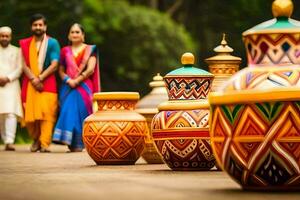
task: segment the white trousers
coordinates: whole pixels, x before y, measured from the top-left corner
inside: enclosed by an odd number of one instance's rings
[[[7,114],[0,114],[0,127],[1,137],[4,143],[7,144],[13,144],[15,139],[17,124],[17,118],[15,114],[9,113]]]

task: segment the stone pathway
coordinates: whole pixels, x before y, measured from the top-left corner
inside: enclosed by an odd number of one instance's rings
[[[290,200],[300,200],[300,192],[250,192],[241,190],[239,186],[224,173],[215,171],[207,172],[174,172],[164,165],[147,165],[140,159],[136,165],[130,166],[96,166],[86,152],[78,153],[64,153],[68,150],[63,146],[52,145],[52,149],[53,153],[45,154],[28,152],[29,146],[25,145],[17,146],[17,152],[3,152],[3,146],[0,146],[0,200],[20,199],[37,200],[59,199],[70,200],[94,199],[107,200],[113,199],[120,200],[146,200],[150,199],[161,200],[171,200],[184,199],[191,200],[195,199],[202,200],[228,199],[232,200],[236,199],[241,200],[281,200],[285,199]]]

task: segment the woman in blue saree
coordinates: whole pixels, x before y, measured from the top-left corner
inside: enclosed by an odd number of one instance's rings
[[[60,110],[58,119],[55,128],[53,138],[53,142],[56,143],[68,145],[71,152],[80,152],[84,147],[82,140],[82,126],[85,118],[92,113],[92,94],[100,91],[99,70],[97,59],[97,50],[95,45],[88,45],[84,43],[84,30],[81,25],[76,23],[77,24],[72,25],[70,29],[68,38],[72,45],[64,47],[61,51],[61,57],[59,71],[59,75],[63,82],[59,94]]]

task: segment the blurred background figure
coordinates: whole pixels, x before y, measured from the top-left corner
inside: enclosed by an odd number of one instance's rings
[[[21,118],[23,116],[22,109],[19,80],[18,79],[21,74],[22,70],[22,66],[20,56],[20,52],[18,48],[10,44],[12,37],[12,31],[10,27],[4,26],[6,27],[0,27],[0,97],[1,101],[0,106],[0,127],[1,137],[5,145],[5,150],[10,151],[14,151],[15,149],[13,145],[15,139],[17,124],[17,117]]]
[[[55,72],[57,69],[59,60],[60,46],[56,39],[46,35],[47,25],[45,16],[38,14],[34,14],[30,20],[32,35],[31,37],[20,40],[20,47],[22,52],[24,63],[23,69],[24,75],[22,82],[22,100],[25,114],[24,116],[24,120],[27,130],[34,141],[30,150],[33,152],[50,152],[49,147],[51,140],[56,117],[58,104],[57,97],[57,92]]]
[[[83,27],[79,24],[75,23],[70,27],[68,38],[71,44],[72,45],[62,48],[60,60],[59,75],[63,82],[61,86],[59,94],[60,110],[53,137],[54,143],[67,144],[71,152],[81,152],[84,147],[82,140],[82,125],[85,118],[92,113],[92,101],[93,93],[101,91],[100,90],[99,67],[97,61],[97,49],[95,45],[88,45],[84,43],[85,39],[85,33]]]

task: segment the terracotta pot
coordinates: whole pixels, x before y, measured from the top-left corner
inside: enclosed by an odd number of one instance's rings
[[[159,108],[160,112],[154,117],[152,124],[152,133],[155,143],[165,162],[172,170],[208,170],[215,166],[215,161],[210,144],[208,118],[209,120],[209,105],[207,100],[200,100],[198,101],[170,101],[160,105]]]
[[[212,113],[210,131],[214,154],[220,166],[236,181],[245,189],[262,189],[281,190],[294,189],[299,190],[300,186],[300,89],[300,54],[296,54],[300,48],[299,38],[300,32],[300,23],[287,17],[292,13],[292,2],[288,0],[284,1],[276,0],[273,4],[274,19],[259,25],[243,33],[247,51],[249,67],[235,74],[224,86],[219,92],[211,93],[209,99]]]
[[[182,61],[183,67],[175,70],[167,74],[164,78],[169,97],[169,101],[161,104],[158,106],[160,112],[154,116],[151,127],[153,139],[158,150],[161,155],[170,168],[174,170],[210,170],[215,164],[215,162],[210,145],[208,120],[209,118],[209,105],[206,99],[206,97],[211,87],[211,83],[213,79],[213,75],[206,71],[193,67],[194,61],[194,56],[190,53],[185,53],[182,57]]]
[[[145,137],[148,131],[146,119],[141,115],[134,111],[135,106],[139,98],[139,94],[134,92],[102,92],[94,94],[94,100],[97,101],[98,107],[98,111],[86,118],[84,122],[83,133],[83,141],[88,153],[91,157],[98,165],[115,164],[134,164],[140,156],[145,146]]]

